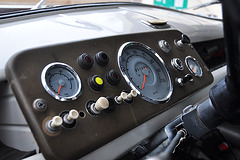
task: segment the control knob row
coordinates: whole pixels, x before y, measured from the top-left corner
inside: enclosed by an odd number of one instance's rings
[[[79,116],[79,114],[77,110],[73,109],[69,111],[68,114],[64,114],[66,115],[62,118],[61,116],[54,116],[51,120],[47,121],[46,126],[47,131],[51,132],[55,132],[59,130],[57,129],[61,128],[59,127],[63,125],[64,127],[64,124],[70,124],[74,122],[74,120],[76,120]]]

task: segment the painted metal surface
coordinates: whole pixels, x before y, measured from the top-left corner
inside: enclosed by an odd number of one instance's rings
[[[173,117],[178,115],[172,115],[172,111],[174,110],[178,110],[179,114],[186,106],[197,103],[201,102],[209,96],[205,96],[209,93],[209,89],[222,79],[226,74],[226,66],[223,67],[213,72],[212,73],[214,77],[214,81],[211,85],[192,95],[189,98],[182,101],[174,106],[170,109],[160,115],[159,115],[134,129],[118,138],[111,142],[105,145],[93,152],[82,158],[80,159],[82,160],[86,160],[101,159],[110,160],[115,159],[123,153],[127,151],[130,147],[135,145],[139,142],[145,139],[150,136],[158,130],[156,129],[163,127],[167,124],[169,120],[170,119],[166,118],[170,116]],[[27,160],[34,160],[36,159],[40,160],[44,160],[44,158],[42,154],[37,154],[37,155],[24,159]],[[158,122],[162,122],[161,124]]]

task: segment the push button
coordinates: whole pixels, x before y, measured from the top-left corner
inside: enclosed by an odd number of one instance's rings
[[[103,89],[104,85],[104,81],[103,80],[100,76],[96,75],[94,75],[90,80],[89,82],[90,86],[93,90],[99,91]]]
[[[114,70],[109,71],[106,75],[106,78],[108,83],[114,86],[117,86],[119,83],[121,79],[121,78],[120,74],[116,71]]]
[[[91,68],[92,68],[92,67],[94,63],[94,62],[93,58],[89,55],[85,53],[82,54],[82,55],[78,57],[78,63],[81,68],[87,70]]]
[[[101,51],[99,52],[95,55],[95,59],[97,63],[101,66],[106,66],[107,65],[109,61],[109,57],[108,56],[105,52]]]

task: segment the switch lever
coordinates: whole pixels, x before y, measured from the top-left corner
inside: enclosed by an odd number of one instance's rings
[[[103,97],[101,97],[95,102],[97,103],[92,103],[90,107],[91,114],[92,113],[95,115],[99,115],[103,109],[104,110],[107,109],[109,106],[109,100],[108,102],[107,98]]]
[[[131,101],[133,98],[134,97],[138,96],[137,95],[137,94],[136,90],[131,90],[131,91],[127,96],[127,100]]]
[[[192,82],[193,81],[193,77],[190,75],[188,74],[186,75],[182,78],[176,78],[176,83],[178,83],[178,85],[182,87],[183,86],[189,81]]]
[[[46,125],[46,129],[50,132],[56,132],[62,124],[63,122],[62,118],[59,116],[54,116],[51,120],[47,121]]]
[[[120,96],[116,96],[114,99],[117,104],[121,104],[123,100],[127,100],[127,98],[128,94],[125,92],[121,92]]]
[[[73,121],[79,117],[79,114],[77,110],[73,109],[71,110],[70,110],[68,114],[66,114],[63,118],[64,123],[70,124],[74,122]]]
[[[183,44],[190,44],[191,42],[188,36],[184,34],[183,33],[180,40],[175,40],[175,45],[181,49],[183,49]]]

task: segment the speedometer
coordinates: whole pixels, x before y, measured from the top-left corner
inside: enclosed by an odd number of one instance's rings
[[[160,103],[165,102],[169,100],[172,94],[173,88],[170,76],[164,62],[158,54],[149,47],[141,43],[135,42],[127,42],[120,47],[118,54],[118,64],[122,74],[125,79],[132,89],[135,89],[140,96],[144,99],[150,102],[155,103]]]

